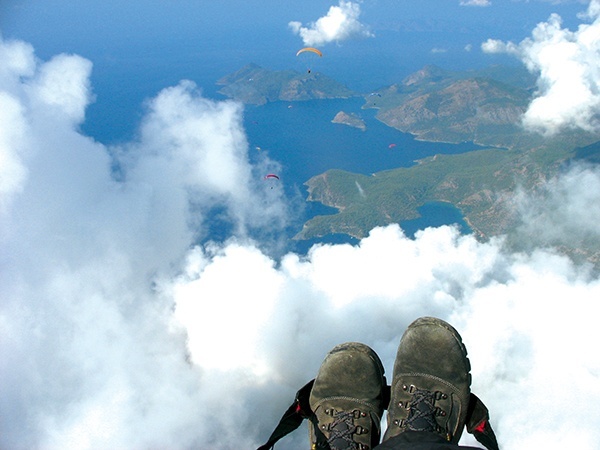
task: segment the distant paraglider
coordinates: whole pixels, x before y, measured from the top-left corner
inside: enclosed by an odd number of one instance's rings
[[[388,148],[391,149],[395,148],[397,145],[398,144],[392,143],[390,144],[389,144]]]
[[[276,180],[280,180],[280,178],[278,175],[271,173],[264,176],[264,180],[271,180],[275,181]],[[270,189],[273,189],[273,185],[272,186],[271,184]]]
[[[321,51],[313,47],[307,47],[300,49],[296,54],[296,56],[300,55],[301,53],[308,52],[312,52],[316,54],[320,57],[324,56],[323,55]]]
[[[369,94],[369,97],[380,97],[380,98],[382,97],[380,93],[377,92],[373,92]],[[376,105],[376,102],[374,98],[373,101],[373,105]]]
[[[323,56],[322,52],[318,49],[313,47],[305,47],[301,49],[296,53],[296,57],[306,52],[313,53],[321,57]],[[311,73],[311,69],[310,67],[306,70],[309,74]]]

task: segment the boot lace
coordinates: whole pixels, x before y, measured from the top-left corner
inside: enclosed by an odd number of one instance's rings
[[[366,413],[356,410],[352,411],[343,411],[335,412],[333,422],[328,425],[323,425],[323,429],[329,430],[329,436],[327,440],[331,450],[369,450],[369,447],[363,444],[355,442],[353,438],[353,434],[361,434],[370,432],[359,425],[354,425],[354,418],[366,417]]]
[[[442,430],[437,421],[436,416],[441,415],[443,416],[447,414],[439,408],[435,406],[435,401],[445,394],[415,388],[410,404],[409,414],[404,424],[408,430],[421,431],[430,431],[440,433]]]

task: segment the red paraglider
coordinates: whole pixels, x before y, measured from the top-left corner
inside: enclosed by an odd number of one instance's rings
[[[271,173],[264,176],[265,181],[266,180],[279,180],[280,178],[278,175]],[[273,189],[273,183],[269,183],[270,185],[270,189]]]
[[[392,149],[392,148],[396,147],[397,144],[393,143],[391,144],[389,144],[388,148]]]

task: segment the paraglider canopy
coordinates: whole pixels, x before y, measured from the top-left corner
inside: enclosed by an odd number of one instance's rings
[[[278,175],[271,173],[268,174],[264,176],[265,181],[266,180],[278,180],[280,179]],[[270,189],[273,189],[273,185],[274,181],[269,183],[270,185]]]
[[[296,54],[296,56],[300,55],[301,53],[308,52],[312,52],[316,54],[320,57],[322,57],[323,56],[321,51],[313,47],[307,47],[300,49]]]
[[[312,54],[317,55],[319,56],[317,57],[321,57],[323,56],[321,51],[316,48],[312,47],[307,47],[300,49],[296,54],[297,57],[302,54],[305,53],[308,55]],[[305,56],[307,62],[311,60],[311,58],[316,58],[313,56]],[[307,68],[307,72],[310,74],[312,70],[310,66],[308,67]]]

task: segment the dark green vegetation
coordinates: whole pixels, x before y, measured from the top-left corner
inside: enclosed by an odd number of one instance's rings
[[[364,95],[364,108],[377,108],[377,119],[390,126],[414,135],[418,139],[436,142],[474,142],[482,146],[481,150],[451,155],[437,155],[420,160],[412,167],[394,169],[366,175],[337,170],[330,170],[307,181],[309,199],[338,209],[336,214],[313,217],[297,235],[296,239],[311,239],[340,233],[359,238],[364,237],[374,227],[419,218],[418,208],[430,202],[446,202],[458,208],[477,237],[483,239],[508,232],[519,224],[512,202],[517,188],[533,193],[570,161],[600,162],[600,136],[577,130],[566,131],[549,138],[527,131],[519,124],[535,90],[535,79],[524,70],[496,67],[467,72],[450,72],[434,66],[427,66],[399,83]],[[319,74],[301,74],[291,71],[271,72],[252,64],[221,80],[226,86],[220,92],[248,103],[260,104],[268,101],[350,97],[354,94],[338,83]],[[585,243],[565,252],[600,256],[600,243]]]
[[[275,101],[299,101],[315,99],[346,98],[357,96],[354,92],[336,81],[317,72],[309,73],[301,73],[292,70],[278,71],[271,71],[254,64],[249,64],[233,74],[221,78],[216,84],[225,86],[218,92],[243,103],[259,105]]]
[[[385,171],[368,176],[333,169],[308,180],[309,199],[338,209],[338,214],[316,217],[307,222],[297,238],[302,239],[313,238],[333,233],[345,233],[358,238],[364,237],[372,227],[418,218],[418,208],[426,203],[436,201],[448,202],[459,208],[476,235],[482,239],[507,232],[517,224],[511,202],[516,189],[534,190],[555,174],[566,161],[572,159],[598,160],[598,141],[600,136],[578,131],[565,132],[550,138],[525,131],[520,125],[520,119],[530,100],[533,80],[523,73],[490,68],[483,73],[452,73],[430,65],[397,84],[366,95],[364,108],[378,108],[377,118],[392,127],[416,135],[418,139],[445,142],[461,142],[472,141],[486,147],[481,150],[455,155],[438,155],[418,161],[416,166]]]

